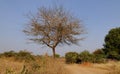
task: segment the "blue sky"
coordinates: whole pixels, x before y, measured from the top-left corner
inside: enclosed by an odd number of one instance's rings
[[[67,52],[69,51],[73,51],[80,52],[86,50],[91,51],[91,52],[98,48],[102,48],[104,43],[104,38],[106,34],[107,34],[109,30],[116,27],[120,27],[120,0],[0,0],[0,52],[8,51],[9,50],[13,50],[17,51],[21,50],[25,50],[25,49],[36,54],[43,54],[47,52],[47,53],[51,54],[51,49],[44,47],[41,45],[36,44],[32,43],[29,43],[26,36],[22,31],[27,23],[28,23],[28,19],[26,16],[29,12],[34,13],[32,14],[36,13],[38,8],[43,6],[47,7],[57,5],[63,5],[64,8],[68,11],[69,11],[75,16],[81,20],[84,25],[86,30],[89,33],[83,36],[87,38],[83,41],[80,41],[80,46],[73,45],[71,46],[65,46],[67,45],[59,46],[57,47],[56,52],[62,55]]]

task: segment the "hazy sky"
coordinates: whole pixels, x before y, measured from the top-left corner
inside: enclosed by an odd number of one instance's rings
[[[65,45],[59,46],[56,48],[57,53],[64,55],[64,53],[68,52],[69,51],[75,51],[80,52],[86,50],[93,51],[98,48],[102,48],[104,43],[104,38],[105,36],[111,28],[120,27],[120,0],[0,0],[0,52],[8,51],[9,50],[13,50],[17,51],[21,50],[25,50],[25,49],[37,54],[43,54],[47,52],[50,54],[52,53],[51,49],[44,47],[41,45],[36,44],[32,43],[29,43],[26,36],[22,31],[27,23],[28,22],[28,18],[26,16],[29,12],[34,13],[32,14],[36,13],[38,8],[43,6],[47,7],[57,5],[63,5],[63,7],[69,11],[75,16],[81,20],[85,27],[88,34],[87,34],[83,36],[87,38],[85,40],[80,42],[80,46],[74,46],[76,45],[68,46]]]

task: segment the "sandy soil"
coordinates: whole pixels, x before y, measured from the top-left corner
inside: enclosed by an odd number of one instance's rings
[[[83,65],[73,64],[71,65],[66,65],[66,67],[70,72],[72,74],[106,74],[108,71],[108,69],[102,68],[95,65]]]

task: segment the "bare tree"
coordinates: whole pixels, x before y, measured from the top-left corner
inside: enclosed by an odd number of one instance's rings
[[[77,36],[83,34],[84,30],[83,31],[83,26],[80,21],[80,20],[76,18],[71,15],[61,7],[49,8],[41,7],[43,8],[38,9],[38,12],[36,16],[32,16],[30,19],[30,22],[28,22],[27,26],[24,30],[24,33],[28,35],[29,37],[30,35],[30,40],[34,41],[35,42],[40,43],[44,45],[46,45],[51,48],[52,48],[53,54],[54,59],[55,57],[55,50],[56,46],[58,46],[60,44],[69,44],[67,45],[73,44],[77,44],[79,40],[81,40],[84,38],[79,38],[79,36]]]

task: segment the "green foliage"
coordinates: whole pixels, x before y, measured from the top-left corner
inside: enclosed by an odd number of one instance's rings
[[[78,53],[74,52],[69,52],[65,54],[66,63],[77,63],[79,58]]]
[[[106,35],[105,40],[105,48],[108,49],[112,49],[112,50],[116,49],[120,50],[120,26],[119,28],[115,28],[110,30],[108,34]]]
[[[85,62],[98,63],[105,63],[106,62],[106,58],[105,60],[106,56],[103,54],[93,54],[88,52],[90,51],[84,51],[79,54],[75,52],[70,52],[66,53],[65,57],[66,61],[66,63],[78,63]]]
[[[120,60],[120,54],[117,54],[119,53],[115,51],[111,51],[107,53],[107,58],[110,59],[116,60]]]
[[[30,52],[26,51],[15,52],[13,51],[10,51],[6,52],[2,53],[1,52],[0,57],[5,57],[10,58],[11,57],[15,58],[15,60],[19,61],[23,61],[24,59],[25,62],[34,61],[35,60],[34,57]]]
[[[106,60],[106,56],[102,54],[96,54],[95,56],[94,54],[94,58],[93,63],[104,63],[108,60]]]
[[[104,53],[103,49],[98,49],[94,51],[93,54],[97,55],[100,54],[104,54]]]
[[[56,58],[60,58],[60,55],[59,54],[55,54],[55,56]]]
[[[80,53],[79,56],[79,57],[82,61],[83,62],[92,62],[94,58],[94,56],[87,51],[84,51]]]
[[[110,30],[108,34],[106,35],[105,40],[104,49],[103,50],[109,59],[114,59],[118,60],[117,56],[120,56],[120,27],[116,28],[114,28]]]
[[[19,61],[24,60],[26,62],[27,62],[35,60],[33,55],[30,54],[32,53],[25,51],[20,51],[15,58],[17,60],[21,60]]]
[[[96,63],[102,63],[106,62],[106,56],[103,50],[103,47],[102,49],[98,49],[93,52],[94,58],[93,62]]]
[[[12,51],[7,51],[9,52],[5,52],[1,54],[1,57],[12,57],[16,56],[16,52]]]

